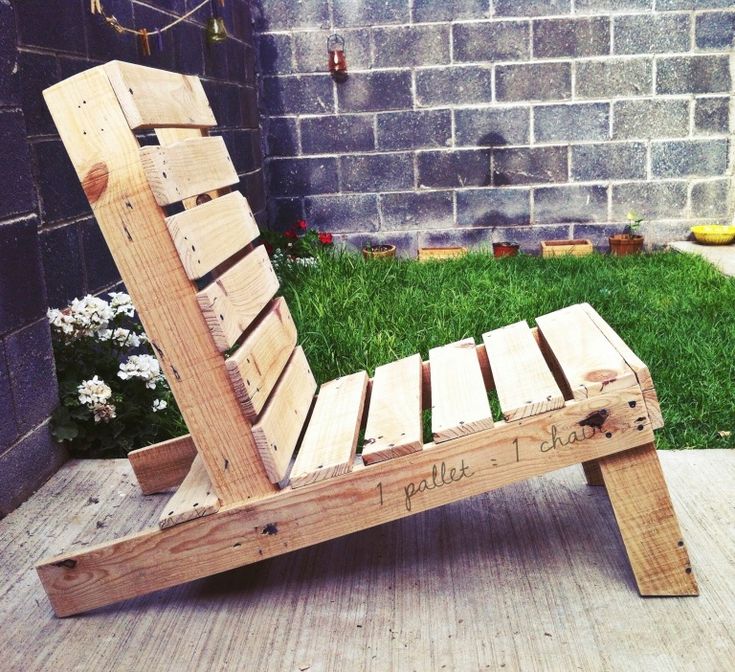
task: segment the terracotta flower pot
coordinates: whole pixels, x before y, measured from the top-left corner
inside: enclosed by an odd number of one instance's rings
[[[362,253],[365,259],[383,258],[384,259],[395,257],[396,251],[396,246],[389,244],[383,244],[363,248]]]
[[[518,243],[503,241],[505,242],[499,242],[493,243],[493,251],[494,257],[498,257],[517,256],[520,246]]]
[[[639,253],[642,250],[644,239],[642,235],[615,234],[609,237],[610,253],[615,256],[625,256]]]

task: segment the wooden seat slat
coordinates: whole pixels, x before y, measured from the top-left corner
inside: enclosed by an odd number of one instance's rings
[[[549,369],[527,323],[522,321],[483,334],[483,339],[488,356],[494,382],[504,419],[508,421],[517,420],[562,407],[564,403],[564,398]]]
[[[595,324],[582,306],[577,304],[542,316],[536,319],[543,342],[559,367],[574,399],[582,399],[601,394],[603,392],[630,387],[637,383],[636,376],[620,354]]]
[[[274,484],[282,481],[286,475],[291,459],[315,394],[317,386],[302,348],[297,346],[267,403],[257,423],[253,425],[252,430],[255,442],[269,478]]]
[[[222,137],[218,136],[192,138],[168,145],[153,145],[140,148],[141,161],[150,187],[156,201],[161,206],[171,204],[209,191],[236,184],[239,179]]]
[[[377,367],[373,379],[364,440],[362,451],[362,459],[365,464],[371,464],[421,450],[423,446],[422,417],[422,361],[420,355],[416,354],[388,364]]]
[[[220,501],[215,493],[201,457],[197,455],[192,462],[190,470],[174,495],[167,503],[159,519],[159,528],[164,529],[197,518],[215,513],[220,509]]]
[[[365,370],[324,383],[321,387],[289,479],[291,486],[295,488],[346,473],[351,470],[354,462],[368,384],[368,377]]]
[[[274,296],[279,286],[278,280],[264,246],[259,246],[196,295],[198,302],[218,349],[223,353],[233,346],[245,330]]]
[[[221,197],[168,217],[166,221],[185,270],[190,279],[199,279],[258,237],[259,230],[247,200],[240,192],[235,191]]]
[[[429,355],[432,402],[432,432],[435,444],[486,429],[491,429],[494,424],[480,365],[476,352],[475,342],[472,337],[443,346],[431,349]]]

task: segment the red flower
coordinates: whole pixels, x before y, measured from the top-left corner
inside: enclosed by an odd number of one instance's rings
[[[297,234],[295,230],[289,230],[283,233],[284,237],[290,239],[295,239],[297,238]]]
[[[295,227],[301,230],[306,230],[307,228],[307,223],[306,221],[302,219],[297,221]]]
[[[331,233],[325,232],[321,232],[318,234],[318,238],[321,243],[325,245],[329,245],[333,243],[333,237]]]

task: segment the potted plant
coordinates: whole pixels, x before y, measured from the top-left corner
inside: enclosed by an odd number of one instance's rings
[[[515,242],[502,241],[502,242],[493,242],[493,253],[494,257],[516,256],[520,248],[520,244]]]
[[[395,257],[396,251],[396,246],[391,244],[380,244],[374,245],[369,242],[363,247],[362,251],[363,257],[366,259],[382,258],[383,259],[391,258]]]
[[[609,237],[609,242],[611,254],[618,256],[625,256],[639,253],[643,247],[644,237],[637,233],[644,218],[633,211],[629,211],[627,215],[628,223],[624,232],[619,234],[615,234]]]

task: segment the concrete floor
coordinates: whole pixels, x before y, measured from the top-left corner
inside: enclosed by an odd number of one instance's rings
[[[735,276],[735,244],[723,246],[702,245],[692,241],[678,241],[670,244],[671,249],[684,253],[695,254],[704,258],[717,267],[724,274],[730,276]]]
[[[154,524],[167,495],[141,497],[126,461],[70,462],[25,505],[0,522],[0,671],[146,670],[341,671],[523,670],[596,671],[733,670],[735,656],[735,451],[711,450],[660,454],[702,593],[698,598],[639,598],[604,490],[585,486],[580,468],[572,468],[325,544],[76,617],[55,619],[32,566],[46,555],[109,539]]]

